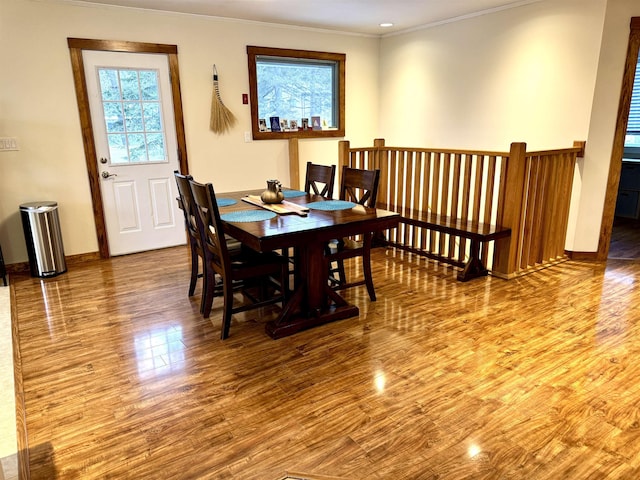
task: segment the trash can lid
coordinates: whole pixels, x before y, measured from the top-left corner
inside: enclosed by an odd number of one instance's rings
[[[57,207],[57,202],[51,201],[40,201],[38,202],[31,202],[20,205],[20,209],[30,211],[35,210],[39,210],[43,208],[48,209],[55,207]]]

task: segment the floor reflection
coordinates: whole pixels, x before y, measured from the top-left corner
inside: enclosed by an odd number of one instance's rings
[[[178,371],[183,371],[185,367],[185,346],[183,342],[182,326],[171,326],[169,327],[154,327],[144,332],[135,335],[134,340],[134,344],[138,374],[141,379],[148,379],[166,375]]]
[[[62,327],[60,319],[65,319],[63,303],[59,286],[57,281],[44,280],[40,280],[40,285],[44,306],[44,310],[47,320],[49,336],[52,340],[56,337],[57,329],[56,325]]]

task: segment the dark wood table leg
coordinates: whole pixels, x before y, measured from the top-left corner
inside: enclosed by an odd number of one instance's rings
[[[298,247],[298,254],[300,273],[299,281],[291,297],[284,307],[279,318],[266,324],[265,331],[274,339],[283,337],[318,325],[359,315],[359,310],[357,306],[349,304],[344,298],[330,288],[328,284],[328,266],[324,256],[324,243],[312,243]]]
[[[488,271],[480,260],[480,241],[472,239],[470,245],[470,257],[463,271],[458,274],[457,279],[463,282],[479,277],[488,275]]]

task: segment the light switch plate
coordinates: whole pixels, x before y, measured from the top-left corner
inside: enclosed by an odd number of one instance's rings
[[[18,151],[19,149],[18,143],[16,138],[14,137],[0,137],[0,151]]]

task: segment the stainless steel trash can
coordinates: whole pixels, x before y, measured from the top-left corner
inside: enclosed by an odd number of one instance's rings
[[[20,210],[29,259],[31,275],[35,277],[50,277],[66,272],[66,264],[58,214],[57,202],[46,201],[27,203],[20,205]]]

